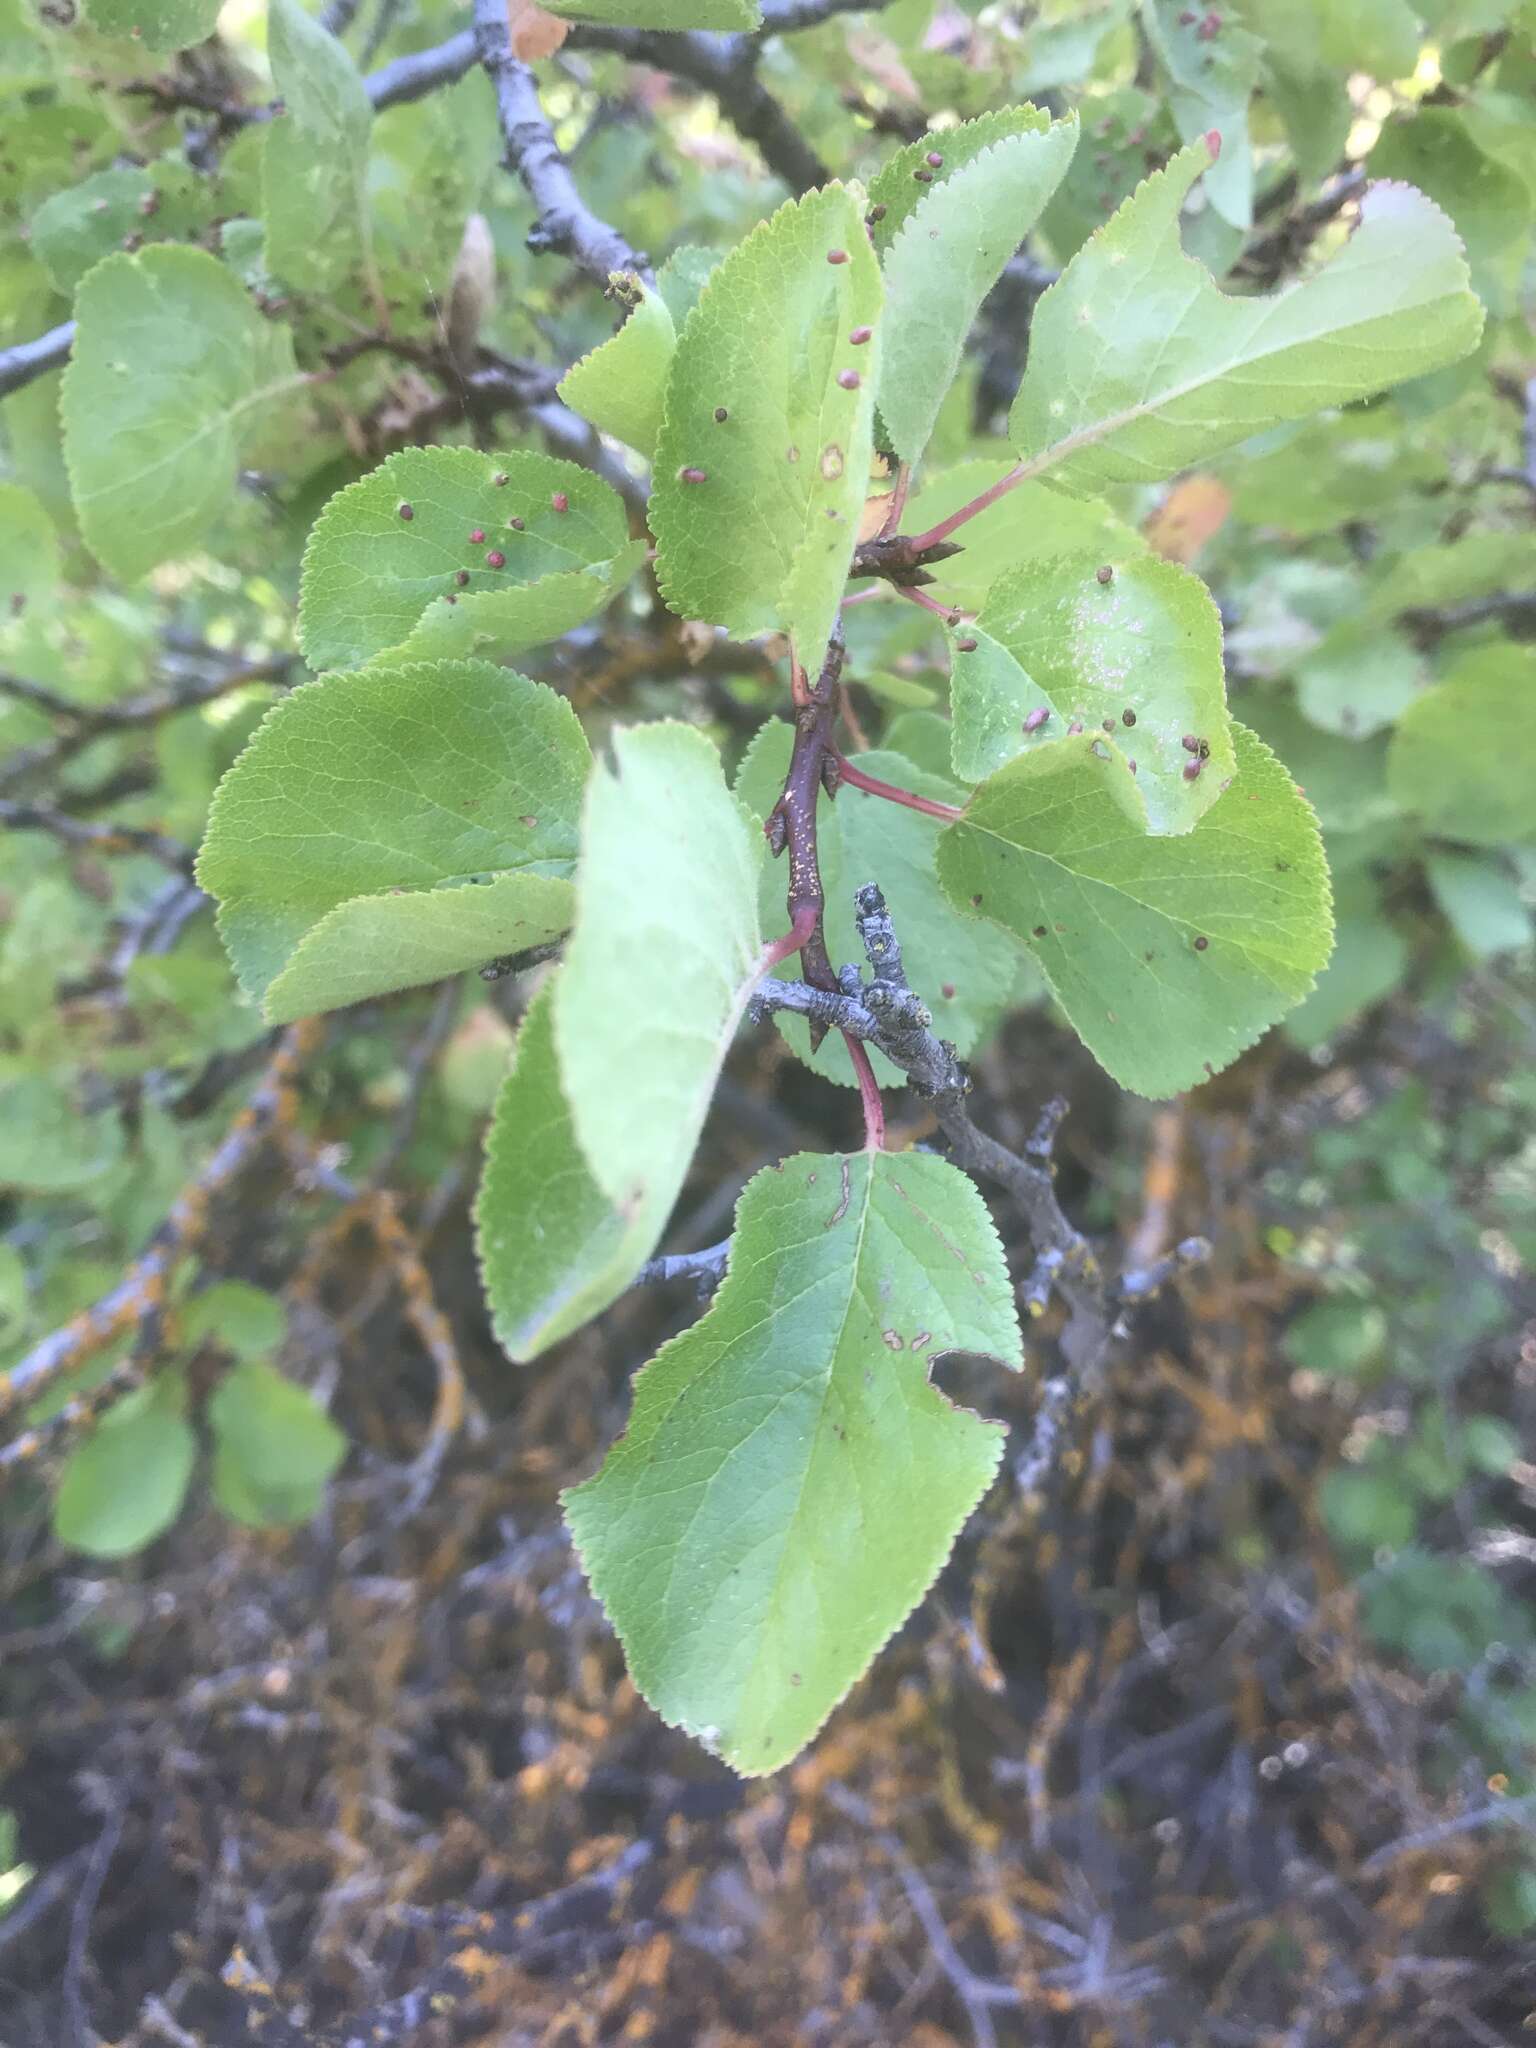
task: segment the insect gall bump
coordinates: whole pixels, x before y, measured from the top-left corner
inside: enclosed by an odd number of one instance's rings
[[[455,574],[455,582],[461,588],[467,586],[470,580],[470,572],[465,569],[459,569]]]
[[[505,566],[505,555],[499,550],[491,550],[486,557],[486,567],[497,571]]]
[[[1107,585],[1112,582],[1114,574],[1113,566],[1105,564],[1099,567],[1096,572],[1096,579],[1100,585]]]
[[[829,265],[837,266],[848,263],[848,251],[838,248],[828,252],[826,259]]]
[[[557,491],[552,494],[551,501],[553,511],[558,514],[566,514],[569,509],[569,495],[564,491]]]
[[[688,466],[681,469],[678,474],[680,481],[686,484],[693,485],[701,484],[707,481],[707,472],[697,467]]]
[[[522,518],[514,516],[507,521],[507,526],[513,530],[521,532],[525,530],[525,522]]]
[[[841,388],[851,391],[856,390],[860,387],[862,380],[858,371],[850,369],[844,369],[838,373],[836,381]]]
[[[1033,734],[1045,726],[1051,715],[1048,707],[1041,706],[1031,710],[1022,722],[1022,729],[1027,734]]]
[[[1198,758],[1187,762],[1182,771],[1182,778],[1189,783],[1193,783],[1198,780],[1202,772],[1203,764]]]
[[[871,339],[873,331],[870,326],[865,325],[852,330],[849,336],[850,344],[856,346],[865,344]]]
[[[944,160],[942,154],[936,151],[929,151],[925,160],[928,166],[934,169],[942,167]]]
[[[913,177],[915,181],[926,184],[933,182],[933,174],[931,170],[921,167],[914,170]]]
[[[1134,727],[1137,722],[1137,715],[1133,708],[1127,707],[1121,713],[1121,723],[1128,728]]]
[[[1194,951],[1203,952],[1208,949],[1209,943],[1209,939],[1204,936],[1199,936],[1194,939],[1193,943]]]
[[[713,416],[716,423],[725,423],[729,417],[728,409],[723,406],[718,406],[714,409]]]
[[[485,539],[485,533],[483,529],[477,527],[471,531],[469,537],[470,543],[475,545],[482,544]]]
[[[955,641],[956,651],[963,653],[975,652],[979,643],[973,638],[966,638]]]
[[[414,518],[414,507],[409,503],[402,503],[397,507],[399,519],[408,522]]]

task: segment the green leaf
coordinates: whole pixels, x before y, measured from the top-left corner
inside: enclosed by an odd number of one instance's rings
[[[754,0],[548,0],[547,10],[563,18],[643,29],[749,31],[761,25],[762,15]]]
[[[108,256],[83,280],[76,302],[77,335],[60,394],[65,448],[74,501],[85,540],[102,564],[122,580],[133,580],[168,557],[205,543],[210,521],[223,510],[233,490],[243,431],[257,426],[256,408],[296,382],[287,330],[268,328],[228,269],[203,250],[168,245]]]
[[[613,733],[613,763],[594,767],[584,818],[576,921],[555,995],[555,1033],[561,1071],[579,1142],[598,1185],[626,1220],[658,1239],[686,1174],[722,1060],[763,969],[756,882],[765,850],[762,837],[725,787],[716,750],[702,734],[678,724],[662,723]]]
[[[778,628],[792,635],[800,661],[818,667],[842,597],[871,471],[873,394],[879,375],[880,277],[853,192],[834,184],[782,207],[732,251],[711,276],[679,336],[667,385],[666,410],[657,444],[650,513],[661,593],[674,613],[724,626],[739,638]],[[872,338],[854,345],[850,335],[867,327]],[[858,376],[857,388],[844,389],[841,375]]]
[[[957,918],[939,882],[934,859],[943,821],[844,786],[834,803],[823,794],[818,800],[818,844],[826,904],[825,927],[830,956],[835,963],[863,961],[863,951],[854,919],[854,893],[865,883],[879,881],[900,934],[909,978],[935,1016],[935,1027],[965,1055],[990,1031],[1007,1002],[1017,974],[1019,951],[1008,935],[979,921]],[[739,770],[735,793],[757,818],[766,818],[782,790],[793,744],[790,727],[775,719],[756,735]],[[963,804],[966,792],[944,779],[924,772],[897,753],[882,750],[858,755],[858,766],[871,775],[947,804]],[[830,1033],[813,1056],[805,1019],[780,1015],[776,1025],[801,1058],[830,1079],[852,1086],[856,1079],[840,1034]],[[760,912],[765,929],[780,929],[785,921],[786,870],[783,860],[764,862],[759,883]],[[882,1082],[901,1086],[902,1076],[872,1047],[871,1059]],[[774,970],[780,979],[799,978],[797,955]]]
[[[71,293],[94,264],[120,247],[125,236],[142,228],[141,204],[154,188],[149,172],[140,166],[102,169],[73,187],[52,194],[38,209],[30,225],[31,247],[60,293]]]
[[[1331,959],[1310,994],[1285,1020],[1285,1035],[1294,1043],[1310,1051],[1326,1043],[1400,984],[1410,965],[1410,949],[1396,925],[1383,913],[1377,887],[1368,873],[1346,872],[1338,876],[1334,908],[1337,941]]]
[[[295,0],[268,0],[268,49],[274,84],[285,110],[268,128],[262,158],[262,210],[266,231],[265,258],[269,272],[300,291],[325,291],[371,259],[367,195],[368,146],[374,111],[360,76],[347,49]]]
[[[0,638],[9,623],[48,604],[57,588],[61,571],[59,544],[53,522],[33,493],[18,484],[0,482]]]
[[[580,799],[589,757],[576,715],[551,689],[485,663],[467,661],[360,670],[304,685],[275,706],[218,788],[199,862],[199,879],[220,902],[220,927],[242,986],[275,1022],[445,976],[558,935],[570,922]]]
[[[156,54],[175,52],[206,40],[213,34],[222,0],[85,0],[84,11],[89,24],[105,36],[138,42],[146,50]]]
[[[962,781],[977,783],[1018,756],[1073,744],[1066,736],[1070,723],[1104,733],[1098,748],[1087,756],[1113,800],[1141,828],[1159,834],[1188,832],[1219,798],[1221,785],[1236,771],[1225,698],[1220,616],[1202,581],[1188,570],[1147,553],[1117,561],[1085,554],[1033,562],[999,579],[976,622],[952,630],[953,768]],[[1199,739],[1208,751],[1202,762],[1181,744],[1185,735]],[[1199,760],[1199,774],[1191,781],[1186,772]],[[1029,731],[1043,709],[1049,717]]]
[[[54,1504],[54,1532],[61,1542],[95,1557],[123,1557],[139,1551],[165,1531],[178,1516],[190,1479],[197,1450],[194,1435],[184,1417],[185,1391],[180,1374],[166,1373],[149,1385],[131,1391],[109,1410],[68,1457]]]
[[[267,1364],[249,1359],[226,1373],[207,1404],[207,1417],[215,1439],[214,1490],[221,1503],[236,1519],[257,1526],[291,1523],[306,1519],[316,1510],[325,1485],[346,1456],[347,1439],[310,1393]]]
[[[869,225],[874,246],[883,259],[899,232],[928,200],[994,146],[1028,134],[1043,133],[1052,126],[1049,111],[1029,104],[996,109],[953,127],[928,132],[895,152],[874,176],[868,185]],[[936,166],[928,160],[935,155],[942,159]]]
[[[608,485],[581,466],[532,452],[497,455],[459,446],[404,449],[329,500],[305,547],[298,632],[307,661],[316,669],[350,668],[385,654],[404,661],[465,655],[491,645],[504,654],[559,636],[595,611],[634,567],[640,550],[630,544],[624,504]]]
[[[1435,901],[1463,946],[1478,960],[1526,947],[1532,939],[1532,917],[1516,881],[1498,861],[1485,855],[1445,850],[1426,855],[1426,875]]]
[[[1210,11],[1187,7],[1182,0],[1143,0],[1141,18],[1170,82],[1169,104],[1182,141],[1192,144],[1213,130],[1221,136],[1221,152],[1206,174],[1206,190],[1211,206],[1230,224],[1245,231],[1253,220],[1253,165],[1247,116],[1265,46],[1259,37],[1231,18],[1221,20],[1217,34],[1211,34],[1206,25]]]
[[[180,1339],[190,1349],[210,1337],[239,1358],[258,1358],[277,1351],[285,1339],[287,1324],[286,1308],[278,1297],[241,1281],[221,1281],[189,1297],[179,1308]]]
[[[666,378],[676,343],[676,331],[665,298],[639,280],[632,280],[638,296],[621,329],[569,368],[557,387],[559,397],[589,423],[650,457],[661,425]]]
[[[568,369],[558,388],[562,400],[598,428],[651,457],[663,414],[666,382],[678,333],[720,259],[720,251],[687,244],[674,252],[660,269],[653,288],[631,274],[614,273],[612,294],[630,305],[629,316],[618,330]]]
[[[1006,571],[1064,554],[1092,554],[1098,562],[1121,562],[1147,549],[1143,536],[1100,499],[1072,497],[1044,483],[1029,482],[1012,489],[955,531],[953,539],[963,552],[934,568],[934,593],[941,602],[974,612],[984,605],[993,586]],[[1015,464],[975,458],[928,476],[912,497],[903,527],[913,533],[925,532],[1011,474]]]
[[[1318,1490],[1318,1502],[1325,1523],[1336,1542],[1347,1547],[1374,1549],[1380,1547],[1399,1549],[1412,1541],[1416,1523],[1415,1502],[1398,1479],[1387,1473],[1345,1468],[1326,1473]]]
[[[1388,787],[1397,804],[1419,818],[1423,831],[1481,846],[1536,838],[1536,726],[1530,714],[1536,683],[1536,651],[1504,642],[1467,654],[1444,680],[1411,705],[1397,724],[1388,755]]]
[[[1421,189],[1447,213],[1464,242],[1476,284],[1494,312],[1504,310],[1503,301],[1512,294],[1529,244],[1533,198],[1523,177],[1476,146],[1463,115],[1450,108],[1420,106],[1407,118],[1386,125],[1367,163],[1371,176],[1407,181]]]
[[[1281,764],[1255,736],[1233,725],[1238,775],[1194,829],[1180,837],[1150,837],[1128,820],[1109,794],[1091,735],[1017,759],[977,789],[964,816],[939,842],[938,871],[955,907],[988,916],[1026,941],[1076,1031],[1117,1081],[1138,1093],[1161,1098],[1197,1084],[1231,1061],[1304,996],[1329,956],[1331,933],[1328,878],[1314,816]]]
[[[119,1162],[124,1150],[122,1120],[115,1106],[88,1111],[73,1089],[41,1073],[23,1073],[12,1079],[0,1080],[0,1187],[18,1187],[45,1194],[88,1188]]]
[[[1079,138],[1076,116],[1041,128],[1035,108],[1012,109],[1023,132],[999,132],[990,145],[930,188],[891,240],[884,256],[886,307],[879,384],[879,410],[892,447],[902,460],[914,464],[927,444],[945,396],[959,368],[965,342],[981,304],[1065,174]],[[952,133],[945,133],[933,155],[948,155]],[[998,117],[989,116],[984,125],[995,129]]]
[[[1016,1369],[1023,1357],[1010,1280],[995,1231],[973,1183],[935,1156],[800,1154],[758,1174],[740,1197],[728,1273],[709,1312],[661,1351],[637,1378],[632,1420],[595,1478],[563,1496],[584,1569],[624,1644],[632,1678],[657,1711],[747,1776],[776,1770],[807,1743],[929,1586],[997,1468],[1004,1432],[949,1403],[928,1379],[934,1357],[955,1350],[983,1352]]]
[[[512,1064],[495,1103],[476,1210],[477,1252],[496,1336],[511,1357],[525,1363],[597,1314],[627,1288],[654,1248],[657,1225],[652,1212],[641,1207],[626,1223],[598,1185],[580,1149],[559,1073],[554,1038],[554,983],[541,988],[521,1023]]]
[[[1294,665],[1297,702],[1308,721],[1324,730],[1355,739],[1365,738],[1389,726],[1418,693],[1425,664],[1405,634],[1377,620],[1356,617],[1344,619]],[[1358,600],[1358,586],[1351,593]]]
[[[1354,233],[1326,267],[1271,297],[1230,298],[1220,293],[1207,271],[1180,249],[1179,212],[1187,192],[1211,160],[1205,144],[1196,143],[1147,180],[1083,248],[1035,309],[1026,376],[1010,417],[1010,433],[1029,476],[1049,471],[1074,490],[1163,478],[1270,425],[1371,394],[1457,361],[1478,343],[1483,311],[1468,287],[1465,258],[1453,227],[1437,207],[1410,187],[1382,183],[1367,189]]]

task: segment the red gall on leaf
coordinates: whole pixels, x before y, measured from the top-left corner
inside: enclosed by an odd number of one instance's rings
[[[1122,711],[1121,718],[1122,724],[1127,727],[1134,727],[1137,722],[1137,715],[1133,708],[1127,707]]]
[[[469,538],[471,544],[482,544],[485,539],[485,533],[483,529],[477,527],[471,531]]]
[[[873,331],[870,326],[861,326],[851,331],[849,337],[850,345],[863,345],[871,339]]]
[[[401,503],[398,508],[398,515],[403,521],[410,522],[414,517],[414,507],[408,503]]]
[[[1108,585],[1113,579],[1114,571],[1112,565],[1102,565],[1096,572],[1096,579],[1100,585]]]
[[[838,373],[837,382],[840,387],[850,391],[858,389],[861,383],[861,377],[857,371],[850,369],[844,369]]]
[[[680,482],[692,485],[702,484],[707,481],[707,472],[702,469],[692,466],[683,468],[678,472]]]
[[[1023,729],[1026,734],[1032,734],[1044,727],[1051,715],[1048,707],[1037,707],[1028,713],[1023,722]]]
[[[942,167],[944,160],[942,154],[936,151],[929,151],[926,156],[926,164],[934,169]]]
[[[505,566],[505,555],[499,550],[492,550],[487,555],[486,564],[490,569],[499,570]]]
[[[1222,146],[1222,139],[1220,131],[1214,129],[1206,132],[1204,139],[1213,162],[1219,158]]]
[[[552,494],[551,502],[553,510],[558,514],[566,514],[569,509],[569,498],[567,493],[563,491],[557,491]]]
[[[514,516],[510,518],[507,522],[508,527],[517,531],[525,531],[525,522],[522,518]]]
[[[849,260],[847,251],[839,248],[828,251],[826,259],[827,263],[834,266],[846,264]]]

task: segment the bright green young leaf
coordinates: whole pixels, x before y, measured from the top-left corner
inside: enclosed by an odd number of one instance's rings
[[[59,542],[52,521],[33,493],[19,484],[0,482],[0,637],[9,623],[37,610],[52,598],[61,574]]]
[[[531,452],[496,455],[461,446],[404,449],[328,501],[306,546],[299,607],[299,636],[306,658],[316,670],[350,668],[385,654],[409,660],[468,655],[490,646],[505,654],[561,635],[595,611],[636,566],[623,503],[609,485],[578,465]]]
[[[598,1185],[624,1218],[659,1238],[692,1156],[720,1066],[763,967],[756,882],[765,850],[762,836],[726,788],[715,748],[701,733],[675,723],[659,723],[613,733],[613,762],[594,766],[583,822],[576,925],[556,987],[555,1034],[563,1083],[580,1145]]]
[[[1388,758],[1388,787],[1404,811],[1417,815],[1424,831],[1479,846],[1536,839],[1536,723],[1531,716],[1536,697],[1536,651],[1504,641],[1466,655],[1442,682],[1424,694],[1404,712],[1393,736]]]
[[[305,685],[274,707],[217,791],[198,868],[201,883],[220,901],[220,928],[241,984],[275,1022],[442,977],[549,939],[569,925],[581,792],[590,757],[576,715],[551,689],[486,663],[466,661],[360,670]]]
[[[309,1393],[267,1363],[248,1359],[226,1373],[207,1404],[207,1417],[215,1441],[214,1490],[222,1506],[239,1520],[256,1526],[280,1525],[305,1519],[316,1510],[323,1487],[346,1456],[347,1438]]]
[[[1329,882],[1314,815],[1283,767],[1262,743],[1235,724],[1237,774],[1230,787],[1193,830],[1178,837],[1150,837],[1124,816],[1106,787],[1092,734],[1019,758],[977,789],[964,817],[939,842],[938,871],[955,907],[993,919],[1027,942],[1069,1019],[1091,1051],[1122,1086],[1155,1098],[1176,1094],[1223,1068],[1305,995],[1330,954]]]
[[[76,509],[87,545],[112,573],[125,581],[137,578],[169,556],[202,545],[233,490],[243,434],[259,426],[258,407],[296,384],[287,330],[268,327],[228,269],[203,250],[167,245],[106,257],[83,281],[76,300],[77,336],[60,394],[65,451]]]
[[[818,845],[826,902],[825,931],[833,963],[864,962],[853,911],[855,891],[868,882],[879,881],[901,938],[909,978],[935,1016],[935,1028],[966,1055],[991,1028],[1009,998],[1018,968],[1018,947],[1006,934],[978,921],[957,918],[938,881],[934,856],[943,821],[845,786],[834,801],[822,794],[818,807]],[[791,729],[781,721],[769,721],[754,739],[737,774],[736,795],[759,819],[767,816],[782,789],[792,749]],[[895,752],[861,753],[857,764],[867,773],[940,802],[962,805],[966,793],[947,780],[924,772]],[[805,1020],[781,1014],[775,1022],[795,1051],[820,1073],[849,1086],[856,1080],[841,1035],[830,1032],[813,1056]],[[765,931],[784,928],[787,869],[782,859],[765,861],[760,878],[760,911]],[[899,1085],[901,1077],[877,1050],[870,1054],[881,1082]],[[774,970],[783,979],[799,978],[798,955]]]
[[[567,19],[665,31],[688,30],[751,31],[761,25],[762,15],[754,0],[548,0],[548,11]]]
[[[1029,475],[1049,472],[1071,488],[1090,491],[1112,482],[1153,482],[1273,424],[1365,396],[1455,362],[1474,348],[1482,329],[1482,309],[1468,287],[1466,261],[1454,229],[1438,208],[1410,187],[1384,183],[1367,189],[1353,235],[1323,269],[1270,297],[1228,298],[1180,245],[1179,213],[1184,197],[1211,160],[1204,142],[1190,146],[1145,182],[1078,254],[1035,311],[1026,376],[1010,417],[1010,433]]]
[[[730,253],[710,278],[680,334],[668,380],[665,416],[657,443],[650,513],[661,593],[675,613],[725,627],[739,638],[778,628],[792,634],[800,661],[817,669],[841,600],[871,471],[873,394],[879,375],[881,280],[854,194],[834,184],[780,208]]]
[[[1142,828],[1160,834],[1188,832],[1215,801],[1236,768],[1226,709],[1220,616],[1203,583],[1190,571],[1148,553],[1115,560],[1083,554],[1030,563],[998,580],[976,622],[951,631],[954,772],[965,782],[978,783],[1016,757],[1066,745],[1072,723],[1103,735],[1086,759],[1117,806]],[[1181,744],[1186,736],[1203,743],[1205,757]]]
[[[1017,109],[1024,131],[1004,134],[930,190],[892,238],[884,257],[886,307],[878,394],[880,414],[893,449],[902,460],[914,464],[926,446],[980,306],[1058,185],[1078,144],[1077,116],[1040,128],[1034,108]]]
[[[955,1350],[985,1353],[1016,1369],[1023,1358],[1010,1281],[994,1227],[973,1184],[948,1162],[920,1154],[805,1154],[758,1173],[740,1198],[727,1275],[709,1312],[659,1353],[637,1378],[632,1421],[595,1478],[564,1495],[567,1517],[588,1576],[623,1642],[632,1678],[657,1711],[747,1776],[776,1770],[807,1743],[928,1588],[996,1471],[1003,1431],[952,1405],[929,1381],[933,1358]]]
[[[285,110],[268,128],[262,160],[262,212],[266,230],[265,261],[271,273],[299,291],[323,291],[353,274],[369,256],[368,149],[373,110],[364,85],[347,49],[296,0],[268,0],[268,48],[274,83]]]
[[[525,1363],[601,1311],[626,1288],[654,1249],[657,1226],[652,1210],[640,1207],[626,1223],[597,1184],[579,1146],[559,1072],[554,1039],[554,984],[539,990],[518,1032],[513,1062],[495,1103],[476,1211],[478,1259],[497,1337],[512,1358]]]
[[[998,578],[1022,565],[1066,554],[1092,554],[1099,563],[1121,562],[1147,550],[1143,536],[1100,499],[1069,496],[1047,484],[1030,482],[1012,489],[958,529],[952,537],[963,552],[935,566],[933,593],[941,602],[979,612]],[[928,476],[913,495],[902,527],[914,533],[923,533],[1012,473],[1013,463],[975,458]]]
[[[1260,38],[1232,18],[1220,19],[1218,33],[1212,34],[1206,25],[1210,10],[1190,8],[1180,0],[1143,0],[1141,18],[1170,83],[1169,105],[1182,140],[1191,144],[1213,130],[1221,136],[1221,153],[1206,173],[1206,191],[1213,208],[1235,228],[1247,230],[1253,219],[1253,165],[1247,117],[1265,47]]]
[[[666,377],[677,340],[669,307],[659,293],[636,280],[637,299],[619,331],[570,367],[557,388],[562,400],[591,424],[650,457],[661,422]]]
[[[206,40],[213,34],[222,0],[85,0],[84,11],[90,25],[104,35],[140,44],[146,50],[156,54],[175,52]]]
[[[165,1531],[178,1516],[191,1477],[196,1451],[195,1435],[184,1417],[185,1386],[179,1373],[168,1373],[122,1397],[96,1424],[90,1435],[73,1450],[65,1466],[54,1503],[54,1532],[61,1542],[93,1556],[112,1558],[136,1553]]]

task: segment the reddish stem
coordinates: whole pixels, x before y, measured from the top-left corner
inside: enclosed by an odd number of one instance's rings
[[[957,607],[941,604],[922,589],[911,585],[896,585],[899,595],[938,616],[948,625],[958,624],[959,614]]]
[[[921,551],[940,543],[961,526],[987,509],[1028,478],[1033,473],[1029,464],[1020,463],[992,486],[959,508],[933,527],[912,540],[914,550]]]
[[[883,1105],[877,1081],[865,1046],[856,1036],[846,1030],[842,1033],[858,1082],[866,1130],[865,1151],[878,1152],[885,1148],[885,1125]]]
[[[759,976],[767,975],[781,962],[799,951],[811,937],[816,927],[818,915],[817,907],[812,903],[805,903],[798,908],[789,931],[766,945],[759,961]]]
[[[898,526],[906,505],[911,481],[911,466],[902,462],[898,468],[894,487],[889,497],[882,525],[879,531],[881,538],[889,537]]]
[[[865,792],[950,822],[957,820],[963,815],[961,809],[898,787],[867,774],[841,753],[836,758],[839,780]]]

